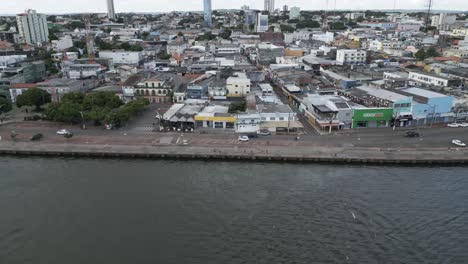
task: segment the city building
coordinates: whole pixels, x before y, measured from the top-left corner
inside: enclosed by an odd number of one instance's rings
[[[298,19],[300,17],[300,13],[301,11],[300,7],[291,7],[289,11],[289,19]]]
[[[113,50],[111,51],[100,51],[99,53],[99,57],[101,58],[112,59],[114,64],[122,64],[139,65],[142,63],[143,59],[142,53],[141,52],[133,51],[125,51]]]
[[[244,6],[241,6],[241,10],[247,11],[245,10],[250,10],[250,6],[246,5],[242,5]]]
[[[288,12],[289,8],[288,5],[284,5],[283,8],[282,12],[283,11],[284,12]]]
[[[242,97],[248,95],[250,92],[251,86],[251,82],[250,80],[245,73],[235,73],[233,77],[231,77],[227,78],[226,82],[226,86],[228,93],[227,97]]]
[[[36,10],[31,10],[25,10],[25,13],[19,14],[16,17],[20,37],[20,41],[24,43],[36,45],[37,44],[47,42],[49,41],[49,33],[47,24],[46,15],[37,13]]]
[[[244,23],[247,25],[255,25],[256,23],[257,17],[257,13],[253,11],[249,10],[245,12],[245,16]]]
[[[256,32],[266,32],[269,28],[268,19],[268,15],[257,14]]]
[[[457,16],[458,15],[454,14],[440,13],[442,14],[432,16],[432,21],[431,25],[441,30],[448,30],[452,24],[453,25],[456,21]]]
[[[430,85],[437,86],[450,87],[457,86],[461,84],[461,80],[453,78],[448,78],[443,76],[439,76],[431,73],[423,72],[410,72],[408,77],[412,82],[410,83],[417,84]]]
[[[353,111],[353,119],[352,128],[370,128],[389,127],[392,125],[393,115],[393,108],[354,108]]]
[[[362,50],[348,49],[339,49],[341,50],[337,50],[337,54],[336,59],[339,63],[343,65],[346,64],[362,64],[366,63],[367,55],[366,51]]]
[[[414,97],[413,98],[413,106],[412,111],[414,120],[414,124],[418,126],[431,124],[442,123],[446,123],[451,122],[455,114],[451,111],[454,105],[454,97],[423,89],[415,87],[404,89],[397,91],[400,93]]]
[[[275,9],[275,1],[273,0],[264,0],[264,10],[269,12],[270,14],[274,13]]]
[[[114,19],[116,18],[115,14],[114,1],[112,0],[107,0],[108,16],[109,19]]]
[[[204,26],[207,27],[211,27],[212,25],[212,9],[211,0],[204,0]]]
[[[51,41],[54,51],[61,52],[69,48],[73,47],[73,42],[71,37],[67,35],[62,37],[61,37],[57,40],[55,40]]]

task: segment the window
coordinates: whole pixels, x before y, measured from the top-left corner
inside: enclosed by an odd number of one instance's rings
[[[158,94],[161,94],[161,90],[158,90]]]
[[[224,126],[223,122],[215,122],[214,125],[215,123],[215,128],[224,128]]]
[[[356,123],[356,127],[360,128],[367,127],[367,121],[359,121]]]
[[[155,96],[156,95],[154,90],[152,90],[151,93],[152,96]]]
[[[280,117],[279,119],[280,121],[284,121],[286,119],[284,117]]]
[[[153,89],[155,86],[154,81],[152,84]]]
[[[276,121],[276,118],[274,117],[270,117],[270,121]]]
[[[146,84],[145,82],[145,86],[148,87],[149,87],[147,82]]]

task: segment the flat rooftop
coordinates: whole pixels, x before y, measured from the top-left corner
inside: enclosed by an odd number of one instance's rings
[[[374,97],[381,98],[390,101],[394,102],[400,100],[407,100],[408,98],[409,97],[398,93],[383,89],[366,86],[358,86],[360,87],[356,87],[356,89],[360,90]]]
[[[435,98],[446,97],[447,95],[419,88],[415,87],[412,88],[404,89],[401,91],[419,96],[427,98]]]

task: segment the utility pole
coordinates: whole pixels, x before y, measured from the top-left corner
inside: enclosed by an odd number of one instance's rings
[[[432,0],[427,0],[428,6],[426,18],[426,26],[425,28],[427,33],[428,29],[430,20],[430,16],[432,7]]]

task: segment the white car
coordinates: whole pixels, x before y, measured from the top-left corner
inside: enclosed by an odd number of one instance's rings
[[[455,139],[453,140],[452,141],[453,144],[461,147],[465,147],[467,145],[460,140]]]
[[[249,137],[247,136],[239,136],[238,140],[242,142],[248,142],[249,141]]]
[[[462,123],[459,123],[459,127],[468,127],[468,123],[464,123],[466,122]]]
[[[452,124],[448,124],[447,127],[457,128],[460,127],[460,124],[456,123],[450,123]]]
[[[66,135],[71,133],[69,131],[65,129],[62,129],[58,131],[57,130],[56,134],[61,135]]]

